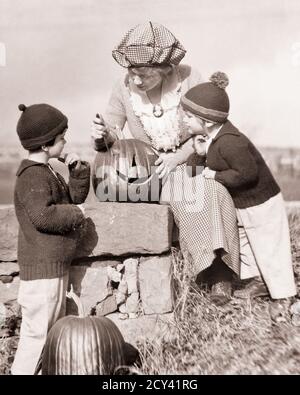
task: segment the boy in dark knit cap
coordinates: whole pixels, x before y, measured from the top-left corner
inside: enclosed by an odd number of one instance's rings
[[[240,275],[241,279],[254,278],[244,289],[235,291],[234,295],[238,297],[255,297],[269,294],[274,299],[288,298],[296,294],[296,290],[292,265],[289,229],[284,203],[280,189],[263,158],[251,141],[243,134],[227,119],[229,114],[229,99],[225,89],[228,84],[228,79],[225,73],[218,72],[212,75],[210,82],[199,84],[189,90],[180,101],[186,113],[186,121],[194,138],[194,147],[198,156],[198,166],[205,166],[202,175],[220,182],[227,188],[233,199],[236,209],[240,239],[240,258],[241,262]]]
[[[47,161],[52,158],[59,158],[62,153],[65,142],[64,136],[68,126],[66,116],[52,106],[45,104],[36,104],[28,107],[23,105],[18,106],[22,113],[17,125],[17,130],[22,146],[29,151],[28,159],[22,161],[18,170],[14,198],[15,210],[19,225],[18,252],[18,261],[20,268],[20,283],[18,301],[22,309],[22,320],[19,343],[12,368],[12,374],[34,374],[36,366],[41,354],[49,329],[59,318],[65,315],[65,301],[68,282],[68,271],[70,263],[74,257],[80,229],[85,225],[84,211],[81,205],[88,195],[90,182],[90,166],[85,162],[81,162],[77,154],[69,154],[65,156],[65,163],[69,168],[70,174],[68,186],[60,174],[56,173]]]

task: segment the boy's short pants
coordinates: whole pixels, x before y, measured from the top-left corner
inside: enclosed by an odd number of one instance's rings
[[[68,283],[68,273],[64,276],[59,278],[34,280],[30,281],[20,281],[18,300],[22,310],[22,319],[19,344],[11,370],[12,375],[33,375],[40,357],[44,345],[46,340],[47,334],[51,327],[57,320],[65,315],[66,299],[66,294]]]

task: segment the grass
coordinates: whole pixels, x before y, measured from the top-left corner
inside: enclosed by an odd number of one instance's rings
[[[275,325],[271,322],[267,300],[262,300],[252,303],[234,302],[222,308],[213,306],[210,302],[205,292],[198,292],[190,287],[185,300],[185,308],[181,311],[180,306],[173,326],[170,331],[169,339],[159,339],[156,343],[140,345],[143,365],[140,373],[147,374],[218,374],[300,374],[300,337],[299,328],[295,328],[288,322]]]
[[[191,280],[189,274],[189,268],[183,265],[182,260],[175,255],[174,264],[174,275],[177,286],[177,301],[174,317],[174,321],[170,326],[167,338],[161,338],[151,343],[147,342],[139,345],[142,362],[142,367],[138,370],[142,374],[201,374],[205,375],[252,374],[258,375],[273,374],[300,374],[300,328],[292,325],[288,307],[284,312],[283,321],[275,324],[271,319],[269,309],[270,302],[269,298],[262,298],[251,301],[233,299],[227,306],[217,307],[211,304],[206,290],[200,290]],[[299,214],[294,213],[289,215],[294,268],[299,295],[300,285],[300,229]]]
[[[282,374],[298,375],[300,371],[300,328],[292,325],[288,309],[285,310],[282,322],[274,323],[271,319],[269,311],[270,298],[261,298],[253,301],[233,299],[229,304],[222,307],[216,307],[210,303],[208,292],[204,289],[200,290],[190,277],[190,271],[188,265],[184,264],[179,254],[174,249],[174,276],[176,295],[176,305],[174,313],[174,318],[170,326],[167,337],[156,338],[155,341],[138,344],[142,363],[142,367],[134,369],[135,373],[148,375],[159,374],[194,374],[210,375],[249,374],[253,375]],[[299,296],[300,284],[300,214],[290,212],[289,217],[294,268]],[[8,374],[18,339],[17,335],[12,337],[0,339],[0,374]]]
[[[300,199],[300,190],[299,175],[283,174],[275,173],[274,175],[276,180],[278,183],[282,191],[283,196],[286,201],[299,201]]]

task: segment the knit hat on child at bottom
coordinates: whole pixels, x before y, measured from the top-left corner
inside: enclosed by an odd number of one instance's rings
[[[193,87],[182,97],[181,102],[183,109],[191,112],[200,117],[210,121],[223,123],[226,121],[229,114],[229,109],[230,105],[228,96],[225,90],[229,82],[229,80],[226,74],[221,72],[215,72],[210,78],[210,82],[202,83]]]
[[[58,135],[62,133],[68,126],[68,120],[66,116],[56,108],[46,104],[35,104],[27,107],[21,103],[18,107],[22,112],[17,125],[17,132],[22,146],[27,150],[34,150],[53,140]]]

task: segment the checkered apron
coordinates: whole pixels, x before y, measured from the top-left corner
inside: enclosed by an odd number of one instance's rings
[[[179,241],[184,258],[190,262],[194,276],[211,265],[215,257],[216,251],[221,249],[223,261],[238,275],[240,271],[239,256],[239,245],[238,232],[235,208],[232,199],[225,187],[221,184],[213,180],[205,179],[200,173],[194,177],[190,177],[185,164],[176,167],[178,168],[171,173],[165,182],[162,189],[161,200],[162,203],[168,203],[173,211],[175,222],[179,230]]]

